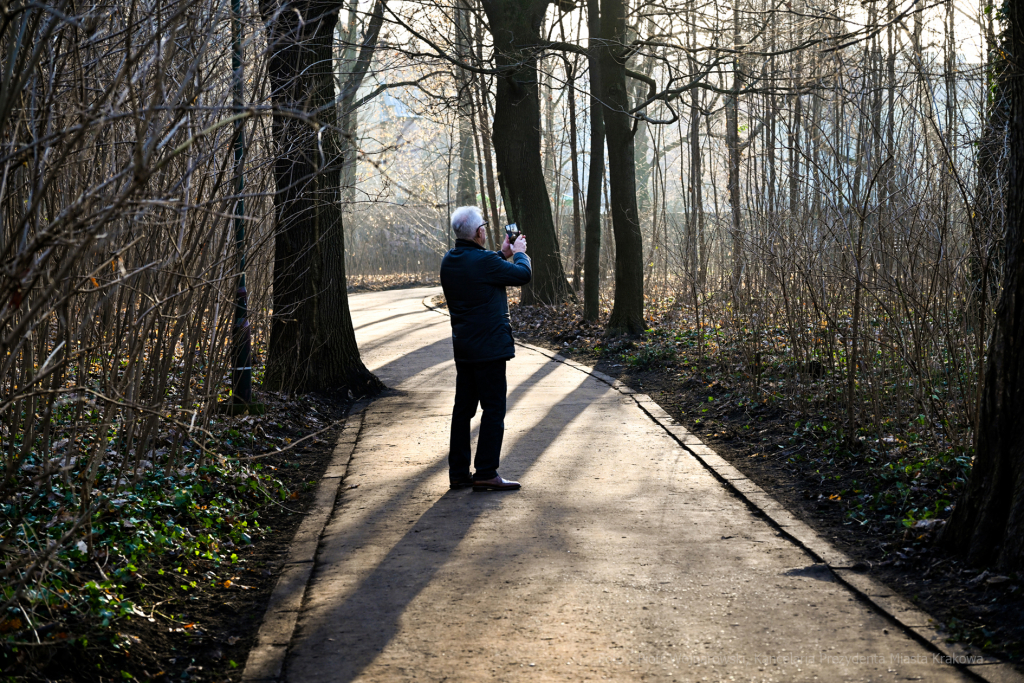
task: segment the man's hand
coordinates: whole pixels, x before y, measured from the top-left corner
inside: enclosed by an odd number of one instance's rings
[[[509,242],[507,233],[503,242],[500,249],[501,252],[506,259],[511,258],[513,251],[512,247]]]
[[[525,235],[520,234],[519,236],[511,246],[512,253],[521,253],[525,254],[527,250],[527,243]]]

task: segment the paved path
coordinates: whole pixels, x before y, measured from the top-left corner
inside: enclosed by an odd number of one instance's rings
[[[439,290],[415,289],[351,296],[356,331],[366,364],[397,392],[369,406],[338,505],[326,529],[284,670],[292,683],[367,681],[832,681],[965,680],[957,669],[934,661],[932,654],[851,595],[825,569],[754,514],[639,409],[633,400],[587,374],[522,348],[509,366],[509,407],[501,474],[523,481],[522,492],[480,493],[447,489],[446,450],[454,377],[448,318],[422,306],[423,297]]]

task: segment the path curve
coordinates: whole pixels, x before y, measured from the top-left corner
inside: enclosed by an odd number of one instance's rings
[[[439,288],[359,294],[349,298],[364,363],[395,391],[368,406],[334,511],[324,532],[284,668],[284,679],[297,683],[368,681],[828,681],[969,680],[965,673],[944,663],[835,581],[830,571],[770,526],[643,413],[634,400],[591,376],[522,347],[508,367],[509,403],[501,473],[524,483],[517,493],[479,493],[447,489],[446,452],[454,379],[448,318],[423,306],[422,299]]]

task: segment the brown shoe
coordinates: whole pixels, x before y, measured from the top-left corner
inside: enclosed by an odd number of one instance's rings
[[[482,491],[506,491],[517,490],[521,488],[521,483],[514,481],[505,480],[499,475],[492,479],[486,480],[475,480],[473,483],[473,491],[481,492]]]

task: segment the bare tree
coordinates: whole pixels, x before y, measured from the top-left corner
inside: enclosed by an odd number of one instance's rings
[[[541,144],[540,96],[537,69],[538,49],[542,42],[538,31],[550,0],[482,0],[494,46],[494,62],[497,68],[493,138],[496,160],[510,221],[518,222],[522,231],[529,236],[535,271],[531,284],[523,288],[523,300],[527,303],[552,303],[564,300],[569,294],[554,226],[554,221],[540,154]]]
[[[348,307],[344,260],[344,231],[341,204],[342,145],[335,104],[333,37],[342,3],[313,0],[297,8],[284,8],[268,0],[260,8],[270,28],[268,72],[274,106],[276,213],[274,275],[274,316],[270,337],[265,383],[268,388],[296,391],[346,391],[358,394],[372,394],[382,386],[360,360]],[[378,0],[359,58],[363,74],[368,65],[383,18],[384,0]],[[358,90],[358,81],[347,84],[347,90]]]
[[[635,171],[635,152],[631,127],[630,104],[627,90],[625,61],[627,57],[626,22],[626,8],[623,0],[601,0],[601,36],[603,43],[600,55],[601,89],[603,103],[606,108],[603,114],[607,139],[611,208],[615,245],[615,300],[609,324],[610,331],[637,334],[643,333],[643,262],[642,237],[638,213]]]

